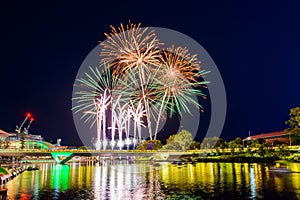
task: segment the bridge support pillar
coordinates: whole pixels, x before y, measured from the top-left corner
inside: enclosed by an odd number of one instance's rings
[[[168,160],[169,156],[170,156],[169,153],[156,153],[155,155],[154,153],[153,159],[155,160],[159,160],[164,161]]]
[[[74,156],[73,153],[74,152],[51,152],[51,155],[55,161],[59,164],[64,164],[70,160]]]

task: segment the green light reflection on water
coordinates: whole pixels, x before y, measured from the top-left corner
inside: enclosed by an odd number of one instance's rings
[[[69,179],[70,181],[70,167],[71,166],[67,165],[56,164],[55,166],[54,164],[51,170],[50,187],[55,190],[58,191],[68,190],[70,186]]]

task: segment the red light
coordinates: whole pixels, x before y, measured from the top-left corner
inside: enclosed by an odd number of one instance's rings
[[[34,118],[30,118],[30,120],[31,122],[35,120]]]
[[[30,113],[26,113],[26,117],[29,118],[33,115]]]

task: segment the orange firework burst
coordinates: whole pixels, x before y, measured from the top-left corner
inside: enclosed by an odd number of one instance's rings
[[[200,68],[200,61],[197,60],[197,55],[190,55],[190,54],[186,48],[178,47],[176,48],[175,49],[173,45],[172,47],[162,51],[160,55],[161,69],[161,71],[167,82],[171,82],[184,78],[188,81],[191,82],[197,82],[197,78],[201,77],[200,76],[199,72]]]
[[[157,103],[159,112],[155,131],[154,140],[158,132],[158,127],[162,114],[167,108],[170,112],[170,116],[171,115],[176,112],[181,116],[183,111],[190,113],[189,107],[187,105],[188,102],[193,104],[200,108],[201,106],[193,96],[195,95],[204,96],[204,94],[197,88],[201,85],[207,84],[209,82],[196,80],[206,73],[204,70],[200,71],[200,63],[197,59],[196,55],[191,55],[186,48],[178,47],[176,48],[172,47],[162,51],[160,54],[160,62],[161,64],[158,71],[157,83],[157,96],[162,97]]]
[[[100,54],[101,58],[100,64],[108,64],[110,68],[114,69],[113,75],[123,74],[125,72],[133,68],[138,67],[142,67],[147,72],[151,71],[151,67],[158,64],[158,59],[159,47],[161,44],[157,38],[153,30],[148,30],[148,28],[141,28],[140,25],[142,24],[134,24],[129,22],[125,27],[122,22],[118,28],[111,26],[111,33],[105,33],[107,40],[101,43],[103,48]]]

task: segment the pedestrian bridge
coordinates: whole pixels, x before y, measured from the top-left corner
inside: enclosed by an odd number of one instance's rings
[[[25,156],[35,157],[44,156],[50,156],[58,163],[63,164],[67,162],[75,156],[95,156],[105,158],[126,158],[128,159],[134,157],[138,158],[139,157],[150,158],[148,159],[154,158],[157,160],[164,160],[176,158],[180,156],[185,156],[191,155],[204,156],[210,153],[216,153],[219,151],[215,149],[206,149],[183,151],[177,151],[155,150],[37,150],[33,149],[27,150],[1,149],[0,152],[0,156],[18,157]],[[290,152],[300,152],[300,146],[288,146],[287,149]],[[222,154],[228,154],[232,153],[232,149],[222,149]],[[245,152],[249,149],[243,147],[243,151]],[[277,146],[272,150],[278,151]],[[257,148],[251,148],[252,151],[257,150]],[[241,149],[237,150],[240,151]]]
[[[175,158],[180,156],[187,155],[199,154],[208,153],[212,150],[182,151],[167,151],[147,150],[143,151],[137,150],[0,150],[0,156],[18,157],[27,156],[34,157],[47,156],[51,156],[56,162],[60,164],[64,164],[70,160],[75,156],[95,156],[105,158],[111,158],[116,157],[121,158],[140,157],[155,158],[159,160],[166,160],[173,157]]]

